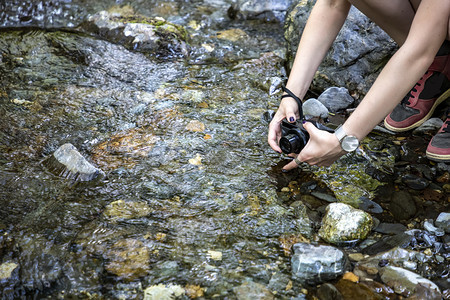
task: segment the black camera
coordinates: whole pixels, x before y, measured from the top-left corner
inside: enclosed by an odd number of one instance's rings
[[[307,143],[309,139],[309,135],[307,131],[303,128],[302,124],[298,122],[294,123],[290,123],[284,119],[281,123],[282,138],[279,141],[279,145],[283,153],[287,154],[292,153],[300,153],[301,151]]]
[[[283,153],[287,154],[292,153],[300,153],[307,143],[309,139],[309,135],[307,131],[303,127],[302,121],[297,121],[294,123],[289,123],[285,118],[281,123],[282,138],[279,141],[279,145]],[[306,121],[312,123],[319,129],[332,133],[335,131],[325,126],[320,123],[313,121]]]
[[[282,136],[279,141],[279,145],[283,153],[287,154],[292,153],[300,153],[307,143],[309,139],[309,133],[303,127],[303,118],[294,123],[290,123],[284,118],[280,124]],[[334,130],[318,122],[311,120],[305,122],[310,122],[319,129],[332,133],[334,133]],[[275,112],[271,111],[266,111],[263,115],[263,119],[268,123],[271,121],[275,114]]]

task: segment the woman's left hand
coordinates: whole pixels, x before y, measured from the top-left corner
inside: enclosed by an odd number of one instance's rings
[[[306,122],[303,126],[308,132],[310,136],[309,141],[303,149],[297,156],[294,154],[289,154],[289,156],[294,157],[296,156],[299,161],[307,163],[311,165],[324,166],[329,166],[343,155],[347,153],[342,149],[338,139],[334,134],[318,129],[310,122]],[[283,170],[287,171],[298,167],[298,165],[294,160],[284,166]]]

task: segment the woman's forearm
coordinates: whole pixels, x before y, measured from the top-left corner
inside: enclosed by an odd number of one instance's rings
[[[347,134],[354,135],[360,140],[366,136],[373,128],[389,114],[400,101],[410,90],[431,64],[434,56],[428,57],[421,57],[416,60],[412,59],[410,55],[399,50],[391,59],[385,67],[369,91],[353,113],[347,120],[344,125]]]
[[[351,5],[347,0],[318,0],[311,12],[310,16],[304,29],[298,48],[294,62],[287,84],[287,88],[302,99],[306,93],[318,68],[343,25],[350,9]]]
[[[436,0],[422,0],[413,22],[408,36],[405,42],[402,46],[386,65],[369,91],[357,108],[344,124],[347,134],[352,134],[361,139],[369,133],[385,116],[391,112],[394,108],[424,74],[432,63],[439,48],[447,36],[449,23],[450,1],[441,2]]]

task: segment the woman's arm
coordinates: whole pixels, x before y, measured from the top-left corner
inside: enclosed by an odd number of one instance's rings
[[[301,38],[293,65],[286,87],[301,99],[304,97],[319,66],[343,25],[347,16],[351,5],[347,0],[318,0],[313,8],[309,17]],[[278,110],[269,126],[269,132],[268,141],[270,146],[277,152],[282,152],[278,145],[278,141],[281,136],[280,125],[281,121],[285,118],[293,122],[297,119],[298,109],[296,101],[289,97],[282,100]]]
[[[354,112],[343,125],[347,134],[356,136],[360,141],[392,110],[411,89],[431,64],[439,48],[448,34],[450,11],[450,1],[432,0],[422,0],[415,16],[408,36],[404,44],[389,61],[365,97]],[[332,134],[318,130],[309,124],[304,127],[310,132],[310,140],[308,144],[299,155],[298,159],[313,165],[325,166],[329,165],[344,154],[336,137]],[[298,167],[294,161],[285,166],[286,170]]]
[[[422,0],[414,18],[409,34],[405,42],[387,64],[362,102],[344,124],[347,133],[354,135],[361,139],[367,135],[386,115],[390,113],[399,102],[410,90],[427,70],[432,63],[438,50],[447,36],[450,13],[450,1],[430,0]]]

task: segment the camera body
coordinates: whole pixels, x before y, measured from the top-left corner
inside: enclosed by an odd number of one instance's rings
[[[299,154],[306,145],[309,139],[309,133],[303,127],[302,121],[297,121],[294,123],[289,123],[285,118],[281,123],[282,136],[279,141],[279,145],[283,153],[287,154],[292,153]],[[332,133],[335,131],[325,126],[320,123],[312,121],[306,121],[310,122],[319,129]]]
[[[309,139],[309,135],[307,131],[303,128],[302,124],[298,124],[298,120],[296,123],[290,123],[284,119],[281,123],[282,136],[279,141],[279,145],[283,153],[287,154],[292,153],[300,153],[301,151],[307,143]]]

